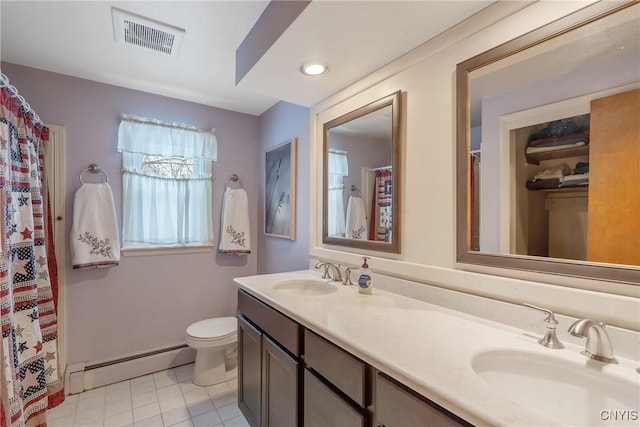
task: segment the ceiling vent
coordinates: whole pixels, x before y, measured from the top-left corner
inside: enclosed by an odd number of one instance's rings
[[[116,8],[112,8],[112,13],[115,42],[122,44],[147,49],[162,53],[173,57],[177,56],[183,41],[185,30],[144,17],[127,12]]]

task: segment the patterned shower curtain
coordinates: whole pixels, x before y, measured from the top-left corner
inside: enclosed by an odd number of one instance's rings
[[[0,354],[0,426],[4,427],[45,425],[46,410],[60,404],[64,399],[62,372],[59,366],[57,339],[57,274],[51,229],[51,218],[46,195],[45,175],[43,170],[45,149],[49,139],[49,130],[41,124],[14,87],[9,85],[5,75],[0,76],[0,318],[1,337]]]
[[[375,181],[372,201],[369,232],[369,240],[391,242],[392,208],[392,168],[386,168],[384,169],[375,171]]]

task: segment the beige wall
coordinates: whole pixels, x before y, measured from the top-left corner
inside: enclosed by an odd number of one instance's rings
[[[536,3],[514,13],[513,8],[522,7],[523,3],[506,2],[498,4],[449,31],[313,108],[311,170],[321,170],[322,123],[398,90],[403,92],[404,199],[403,204],[402,254],[395,256],[382,256],[372,253],[371,268],[378,272],[516,303],[528,302],[545,306],[568,315],[587,316],[616,325],[638,330],[640,287],[624,284],[470,266],[456,263],[455,246],[455,106],[455,64],[585,6],[580,2],[548,2]],[[311,188],[315,208],[311,209],[310,256],[337,261],[343,264],[358,265],[361,252],[323,245],[321,227],[321,181],[312,179]]]

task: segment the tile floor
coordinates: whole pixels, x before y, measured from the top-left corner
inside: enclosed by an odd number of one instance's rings
[[[232,380],[209,387],[202,387],[192,384],[193,363],[137,378],[90,390],[75,395],[67,396],[65,402],[47,413],[47,426],[52,427],[116,427],[128,426],[167,427],[171,426],[182,427],[250,427],[237,406],[237,380]]]

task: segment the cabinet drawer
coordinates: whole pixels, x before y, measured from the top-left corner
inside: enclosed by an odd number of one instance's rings
[[[238,313],[243,315],[249,319],[268,335],[289,351],[296,356],[300,356],[300,326],[294,321],[244,292],[239,290],[238,295]]]
[[[383,374],[377,374],[376,379],[375,427],[401,427],[428,426],[451,427],[470,426],[472,425],[457,416],[397,382]]]
[[[312,332],[305,330],[305,353],[304,357],[307,365],[343,392],[362,407],[368,406],[370,400],[367,395],[366,390],[366,364],[330,342]]]
[[[305,369],[304,376],[304,421],[303,425],[306,427],[325,427],[329,426],[352,427],[366,427],[366,416],[357,410],[336,394],[307,369]]]

